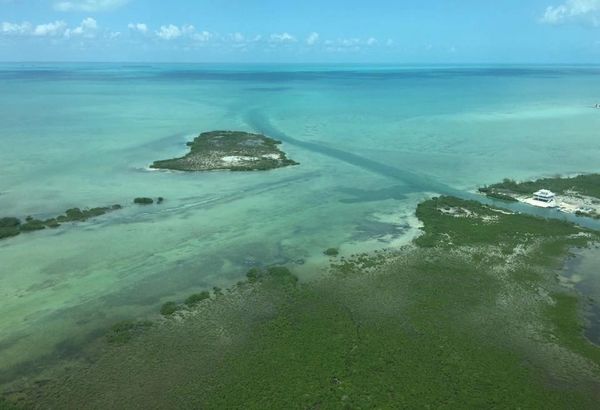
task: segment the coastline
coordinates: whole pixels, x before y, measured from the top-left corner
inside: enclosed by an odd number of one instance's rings
[[[196,307],[161,320],[122,344],[110,345],[91,365],[75,366],[68,379],[56,378],[33,390],[54,403],[76,405],[80,393],[100,406],[102,398],[90,393],[97,389],[109,391],[125,404],[146,400],[122,382],[121,367],[133,366],[138,377],[153,379],[152,372],[162,373],[192,360],[195,377],[185,370],[181,377],[190,377],[196,387],[199,380],[219,388],[216,396],[201,388],[193,394],[200,403],[223,406],[243,401],[251,408],[261,407],[267,391],[258,386],[270,386],[285,373],[296,377],[279,384],[282,389],[310,381],[302,369],[313,371],[312,379],[318,381],[315,394],[327,403],[339,403],[347,395],[354,404],[365,403],[351,373],[335,370],[345,356],[357,371],[377,357],[392,339],[427,369],[436,362],[429,361],[437,343],[445,343],[441,361],[445,364],[449,354],[461,354],[477,346],[486,346],[485,352],[470,358],[470,366],[484,365],[488,359],[511,372],[513,379],[496,378],[496,366],[485,375],[510,392],[528,379],[527,395],[505,396],[503,403],[524,400],[531,404],[547,400],[549,395],[559,402],[588,403],[577,391],[561,392],[563,399],[541,381],[546,373],[600,384],[593,374],[600,376],[600,349],[589,344],[572,327],[579,318],[575,295],[562,286],[553,272],[560,266],[571,246],[584,246],[591,238],[578,234],[589,232],[569,224],[515,214],[504,214],[472,202],[442,197],[423,201],[417,209],[423,232],[411,245],[402,248],[335,259],[329,275],[300,284],[267,277],[256,282],[244,280],[226,291],[215,291]],[[170,373],[173,380],[161,378],[161,404],[171,402],[170,388],[188,384],[175,373]],[[533,242],[501,237],[505,223],[537,237]],[[280,405],[295,400],[308,404],[315,397],[301,398],[290,392],[270,398]],[[144,365],[140,358],[147,356],[149,350],[159,352],[157,367]],[[322,387],[331,386],[331,379],[323,379],[328,371],[341,381],[340,387],[327,394]],[[396,366],[405,366],[410,355],[388,352]],[[446,394],[443,386],[436,385],[430,392],[432,401]],[[519,358],[524,355],[533,361],[525,373]],[[217,358],[227,364],[208,374],[203,368],[212,369]],[[371,390],[380,403],[386,402],[378,387]],[[408,327],[395,320],[409,315],[412,325]],[[108,371],[118,379],[108,384],[102,373]],[[273,374],[271,360],[276,360],[283,368]],[[545,238],[550,226],[555,233],[555,239]],[[252,368],[255,381],[243,380]],[[449,207],[470,212],[441,212]],[[317,360],[325,374],[310,365]],[[470,380],[470,370],[465,369],[464,382]],[[301,352],[302,362],[291,358]],[[558,319],[558,328],[548,327]],[[342,339],[331,338],[338,331]],[[405,397],[402,404],[414,403]],[[536,354],[525,353],[535,347]],[[490,219],[482,228],[479,222]],[[420,379],[427,385],[432,379]]]

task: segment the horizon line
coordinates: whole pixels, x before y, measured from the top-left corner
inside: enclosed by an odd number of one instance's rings
[[[166,61],[162,60],[154,61],[121,60],[13,60],[0,60],[0,64],[163,64],[182,65],[186,64],[209,65],[313,65],[343,65],[364,66],[368,65],[383,66],[600,66],[600,62],[317,62],[280,62],[258,61],[254,62],[228,61]]]

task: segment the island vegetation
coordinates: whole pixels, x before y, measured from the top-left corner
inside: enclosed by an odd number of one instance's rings
[[[288,158],[285,153],[278,148],[281,142],[259,134],[237,131],[213,131],[203,133],[187,144],[191,151],[182,157],[165,160],[155,161],[150,167],[154,169],[161,169],[183,171],[205,171],[216,170],[249,171],[267,170],[299,164]]]
[[[62,215],[56,217],[45,219],[38,219],[31,216],[26,217],[24,222],[15,217],[8,217],[0,218],[0,239],[16,236],[22,233],[41,230],[48,228],[54,229],[60,227],[62,223],[73,222],[83,222],[88,220],[122,208],[121,205],[115,204],[115,205],[104,207],[98,207],[86,209],[74,208],[69,209]]]
[[[479,192],[489,197],[506,201],[519,201],[534,205],[541,205],[545,207],[555,207],[562,211],[580,216],[590,217],[600,219],[600,174],[585,174],[572,177],[563,177],[559,176],[519,182],[506,178],[502,182],[479,188]],[[541,190],[550,190],[555,196],[555,200],[550,204],[538,204],[532,197],[534,193]]]
[[[136,197],[133,202],[136,204],[141,205],[150,205],[154,203],[154,201],[152,198],[146,197]]]
[[[339,255],[339,250],[336,248],[328,248],[323,252],[325,256],[335,257]]]
[[[110,330],[113,339],[98,357],[67,370],[66,374],[33,387],[30,395],[18,403],[46,408],[109,408],[117,403],[120,408],[178,408],[183,405],[194,408],[565,408],[595,409],[600,398],[600,349],[583,337],[581,311],[589,301],[581,300],[573,289],[561,285],[556,275],[571,247],[587,247],[600,239],[599,233],[563,221],[539,219],[451,197],[437,197],[421,203],[415,212],[423,224],[423,233],[408,247],[342,258],[331,266],[331,275],[301,284],[287,267],[252,268],[244,280],[225,291],[193,295],[183,304],[172,302],[160,309],[169,315],[152,326],[125,323]]]
[[[59,228],[62,224],[72,222],[84,222],[90,219],[104,215],[110,212],[123,209],[118,203],[110,206],[89,208],[73,208],[66,210],[64,214],[49,218],[44,219],[40,219],[30,216],[25,217],[23,221],[16,217],[4,217],[0,218],[0,240],[19,235],[25,233],[42,230],[49,228],[52,229]],[[140,197],[133,199],[135,204],[145,205],[154,204],[154,199],[145,197]],[[164,203],[164,198],[158,197],[155,203],[160,204]]]
[[[563,177],[559,176],[543,178],[531,181],[526,181],[518,182],[511,179],[504,179],[502,182],[490,185],[479,190],[486,193],[494,192],[512,194],[519,194],[530,195],[539,190],[544,189],[548,189],[558,194],[576,193],[582,195],[600,199],[600,174],[585,174],[572,177]]]

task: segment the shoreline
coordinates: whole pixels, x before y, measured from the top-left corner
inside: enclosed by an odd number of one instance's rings
[[[213,396],[201,395],[203,402],[211,397],[222,406],[247,397],[233,380],[246,374],[245,366],[235,370],[242,363],[248,363],[257,381],[269,385],[273,367],[269,365],[271,358],[282,365],[287,373],[301,369],[283,357],[305,351],[296,349],[298,343],[310,352],[313,339],[305,339],[323,326],[329,331],[316,338],[321,343],[334,343],[323,358],[319,349],[314,353],[326,368],[336,365],[331,361],[339,349],[329,330],[333,327],[352,343],[355,333],[353,323],[360,323],[362,336],[384,341],[388,332],[400,332],[394,341],[407,344],[401,351],[412,351],[412,341],[402,337],[403,328],[384,321],[385,333],[378,327],[371,328],[372,314],[391,311],[400,316],[412,302],[431,306],[433,317],[425,312],[409,315],[432,340],[418,338],[420,348],[412,353],[428,367],[430,354],[423,355],[423,345],[428,346],[442,336],[452,338],[451,349],[458,349],[479,339],[482,326],[490,332],[498,332],[495,322],[506,323],[499,340],[517,354],[522,354],[520,344],[535,346],[542,341],[581,355],[573,363],[548,359],[554,354],[546,349],[539,350],[539,357],[529,357],[541,368],[582,377],[585,373],[576,366],[590,367],[591,344],[569,327],[561,327],[551,333],[556,339],[546,339],[544,323],[558,314],[577,322],[577,304],[571,304],[577,297],[558,282],[552,271],[564,261],[570,246],[584,246],[589,240],[586,229],[558,221],[547,221],[528,216],[500,212],[475,202],[446,197],[436,197],[419,203],[416,213],[423,225],[421,234],[408,245],[399,248],[334,258],[330,266],[330,274],[305,282],[290,281],[292,272],[274,276],[253,275],[226,290],[215,290],[195,308],[179,310],[176,306],[172,317],[159,320],[155,326],[133,323],[121,326],[116,337],[124,342],[107,346],[109,354],[101,354],[94,363],[68,372],[70,382],[78,385],[62,391],[62,376],[34,389],[52,394],[59,391],[76,400],[79,391],[90,399],[87,389],[111,389],[99,379],[104,371],[119,372],[115,360],[128,366],[137,361],[124,361],[118,357],[144,357],[146,349],[172,344],[157,357],[168,368],[183,360],[200,360],[202,367],[193,369],[203,375],[202,366],[211,367],[214,349],[223,350],[228,364],[223,374],[227,383],[219,384],[225,403]],[[515,268],[533,272],[539,268],[546,274],[533,282],[547,291],[539,294],[522,275],[513,276]],[[535,235],[536,241],[530,242],[517,235],[512,238],[496,237],[498,229],[505,229],[504,224]],[[123,401],[144,400],[124,384],[117,390],[111,390]],[[555,250],[551,256],[536,245],[538,241],[560,244],[560,258]],[[251,343],[257,336],[269,348],[267,357]],[[471,336],[467,339],[451,337],[454,325]],[[379,354],[377,348],[365,349],[359,342],[357,355]],[[490,305],[485,296],[490,290],[502,297]],[[288,319],[305,331],[285,330]],[[143,380],[151,375],[142,367],[135,372]],[[505,357],[489,345],[486,355]],[[555,232],[555,239],[546,238],[545,232],[550,226]],[[164,379],[167,386],[179,386],[182,381]],[[511,390],[513,380],[497,380]],[[517,317],[528,330],[524,334],[521,325],[512,322]],[[531,266],[522,264],[530,258],[538,262]],[[241,356],[229,346],[242,346]],[[206,373],[207,381],[222,377]],[[71,377],[79,371],[85,372],[86,377]],[[253,390],[253,397],[263,397],[260,390]],[[281,343],[273,343],[271,337],[284,338]],[[505,245],[510,250],[509,257],[503,256]],[[282,324],[274,326],[275,334],[270,332],[272,322]],[[278,399],[282,404],[294,395]],[[475,346],[488,344],[483,338]],[[480,301],[472,307],[470,298]],[[479,232],[480,238],[469,232]],[[158,401],[168,400],[168,394]]]
[[[600,174],[584,173],[573,176],[565,176],[549,177],[533,180],[518,182],[507,178],[502,182],[479,188],[479,193],[491,198],[503,201],[514,201],[541,208],[556,209],[563,213],[596,219],[600,219]],[[534,196],[544,192],[551,196],[551,200],[539,200]]]
[[[149,167],[154,168],[193,172],[218,170],[241,171],[263,171],[290,166],[299,165],[296,161],[287,158],[287,154],[278,147],[282,142],[260,134],[238,131],[212,131],[203,133],[186,144],[190,149],[184,156],[163,160],[154,161]]]

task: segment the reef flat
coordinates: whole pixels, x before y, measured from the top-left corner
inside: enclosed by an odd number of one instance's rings
[[[555,199],[549,204],[538,204],[547,207],[555,207],[564,212],[600,219],[600,174],[584,174],[572,177],[563,177],[559,176],[519,182],[506,178],[502,182],[479,188],[479,192],[491,198],[509,201],[517,201],[537,205],[532,197],[535,192],[541,190],[549,190],[556,194]]]
[[[423,234],[405,248],[336,258],[326,278],[300,283],[286,268],[252,269],[245,280],[225,291],[217,289],[163,306],[163,316],[152,323],[138,322],[120,324],[111,330],[99,355],[39,384],[5,395],[5,400],[18,407],[54,409],[67,408],[454,408],[596,408],[600,395],[600,348],[583,338],[580,310],[584,303],[573,289],[562,286],[556,275],[571,248],[588,246],[600,240],[600,233],[561,221],[541,219],[450,197],[437,197],[419,204],[416,214],[423,224]]]
[[[182,157],[165,160],[155,161],[150,167],[154,169],[161,169],[183,171],[201,171],[220,170],[243,171],[267,170],[299,164],[287,158],[286,154],[278,148],[281,142],[263,135],[237,131],[213,131],[203,133],[187,144],[190,148],[190,152]]]

